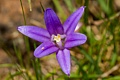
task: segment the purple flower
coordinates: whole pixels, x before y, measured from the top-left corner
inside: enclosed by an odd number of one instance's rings
[[[39,27],[33,26],[19,26],[18,29],[21,33],[31,38],[40,42],[42,42],[42,44],[36,48],[36,50],[34,52],[34,56],[38,58],[40,58],[42,57],[50,54],[56,52],[56,57],[61,68],[62,68],[63,72],[69,76],[70,74],[71,63],[70,60],[70,53],[69,49],[76,46],[80,45],[86,42],[87,38],[84,34],[74,32],[75,29],[84,11],[85,6],[80,7],[78,10],[77,10],[65,21],[63,25],[61,23],[58,17],[55,12],[51,9],[49,8],[45,10],[44,18],[47,29],[48,30]]]

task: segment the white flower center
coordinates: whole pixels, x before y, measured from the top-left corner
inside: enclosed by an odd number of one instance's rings
[[[54,41],[59,42],[61,41],[61,37],[60,34],[57,34],[57,36],[54,36],[53,39]]]

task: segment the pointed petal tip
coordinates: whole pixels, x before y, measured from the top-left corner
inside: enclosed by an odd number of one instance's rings
[[[77,25],[84,12],[86,6],[81,6],[81,7],[71,14],[68,18],[64,23],[63,25],[64,29],[64,31],[66,34],[70,34],[74,32]]]
[[[82,44],[83,44],[87,41],[87,37],[84,33],[83,35],[82,33],[83,37],[84,40]]]
[[[86,6],[82,6],[81,8],[86,8]]]
[[[51,8],[47,8],[46,10],[51,10]]]
[[[85,6],[83,6],[78,9],[83,9],[83,12],[86,7],[87,6]]]
[[[56,56],[56,57],[61,68],[64,73],[68,76],[70,76],[71,63],[70,58],[70,51],[66,49],[62,50],[59,50]]]
[[[39,54],[41,53],[38,54],[35,49],[33,56],[34,54],[34,57],[39,58],[43,57],[44,56]]]
[[[85,34],[81,34],[81,36],[82,36],[84,40],[82,44],[84,44],[87,40],[87,36]]]
[[[70,73],[69,73],[66,75],[70,77]]]
[[[22,31],[22,27],[20,26],[16,29],[21,32]]]
[[[51,8],[47,8],[45,11],[45,12],[49,10],[53,10]]]
[[[84,44],[87,40],[87,36],[83,34],[85,38],[85,41]]]
[[[68,72],[64,72],[69,78],[70,76],[70,71],[66,71]]]
[[[38,56],[37,52],[36,54],[34,50],[34,57],[39,58],[41,58],[41,56]]]
[[[34,57],[38,58],[38,57],[35,51],[34,50],[34,55],[33,53]]]
[[[21,29],[21,27],[17,27],[17,30],[20,31]]]
[[[25,26],[19,26],[18,25],[17,30],[21,32],[22,31],[24,27],[27,27]]]

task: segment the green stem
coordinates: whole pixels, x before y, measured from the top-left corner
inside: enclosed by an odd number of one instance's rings
[[[24,24],[26,25],[26,19],[24,10],[22,2],[22,0],[20,0],[21,8],[22,8],[22,12],[24,20]]]

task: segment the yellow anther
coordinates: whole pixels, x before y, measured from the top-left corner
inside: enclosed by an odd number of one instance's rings
[[[61,37],[60,34],[57,34],[57,36],[54,36],[53,40],[57,42],[60,42],[61,41]]]

